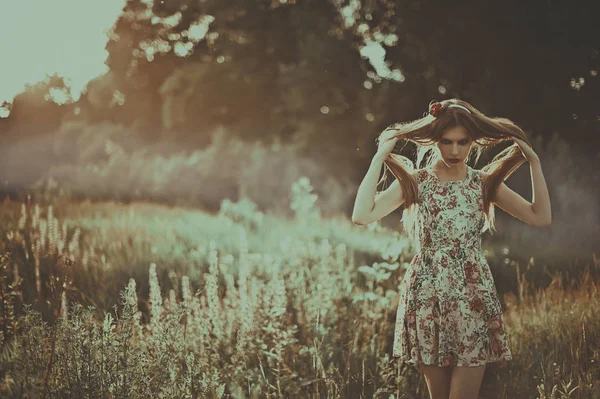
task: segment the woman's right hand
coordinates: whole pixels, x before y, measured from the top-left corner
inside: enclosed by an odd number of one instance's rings
[[[378,147],[377,153],[375,154],[374,158],[379,158],[385,161],[389,156],[394,148],[397,141],[398,141],[398,137],[391,137],[391,135],[397,130],[392,128],[388,128],[382,132],[379,138]]]

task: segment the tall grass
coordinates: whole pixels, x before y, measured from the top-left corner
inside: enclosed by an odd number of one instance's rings
[[[193,211],[159,209],[148,205],[118,206],[87,203],[58,210],[22,205],[15,228],[5,231],[0,268],[2,347],[0,358],[0,393],[12,397],[74,397],[301,398],[425,398],[427,394],[424,380],[414,367],[390,359],[398,294],[397,285],[407,264],[410,248],[398,235],[380,233],[376,224],[367,229],[322,220],[309,205],[298,206],[296,219],[278,227],[274,220],[244,214],[257,211],[252,206],[228,204],[218,216],[192,219],[198,230],[180,227],[185,219],[194,217]],[[488,364],[481,397],[566,398],[598,398],[600,325],[597,276],[600,265],[595,258],[576,280],[567,275],[553,275],[550,286],[540,287],[530,280],[532,273],[517,263],[518,290],[505,295],[507,324],[514,360],[504,365]],[[355,256],[355,246],[380,255],[377,261],[364,263]],[[119,291],[114,304],[102,296],[110,294],[109,284]],[[306,181],[298,186],[303,195],[311,191]],[[174,242],[184,249],[172,250]]]

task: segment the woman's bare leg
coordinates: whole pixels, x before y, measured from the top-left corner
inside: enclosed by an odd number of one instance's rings
[[[450,399],[477,399],[478,397],[480,388],[486,365],[474,367],[458,366],[454,367],[451,378]]]
[[[431,399],[448,399],[450,394],[450,389],[452,373],[452,366],[442,367],[422,364],[421,369],[424,374]]]

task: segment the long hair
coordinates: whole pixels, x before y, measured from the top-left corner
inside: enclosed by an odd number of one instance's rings
[[[392,153],[384,162],[384,174],[378,184],[386,179],[386,172],[388,168],[401,185],[405,200],[402,221],[404,229],[410,236],[415,236],[418,205],[418,193],[417,180],[410,177],[416,169],[435,164],[441,157],[437,143],[448,129],[461,125],[473,141],[467,159],[467,164],[474,153],[476,153],[474,164],[478,161],[482,153],[500,143],[517,138],[530,143],[524,131],[509,119],[500,117],[488,117],[467,102],[457,99],[448,99],[440,102],[442,108],[433,116],[428,112],[421,118],[417,120],[392,124],[379,135],[376,141],[397,137],[399,142],[413,142],[417,147],[416,167],[408,157]],[[500,152],[480,170],[490,173],[483,186],[483,202],[486,225],[492,235],[495,228],[494,206],[493,202],[499,185],[512,175],[526,159],[516,142]],[[470,113],[459,107],[448,107],[452,104],[459,105],[468,109]],[[424,163],[425,155],[429,156]],[[435,103],[431,101],[430,108]]]

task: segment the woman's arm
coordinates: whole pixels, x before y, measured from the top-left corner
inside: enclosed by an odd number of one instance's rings
[[[537,226],[547,226],[551,224],[551,205],[548,191],[545,179],[543,173],[539,157],[530,155],[528,159],[530,167],[532,182],[532,204],[517,193],[511,189],[503,182],[499,185],[494,202],[498,206],[505,211],[515,217],[530,225]]]
[[[382,157],[377,157],[377,156],[372,159],[368,170],[360,185],[359,186],[355,201],[352,217],[352,221],[356,224],[368,224],[363,222],[374,207],[374,198],[376,190],[377,181],[384,161]]]
[[[532,202],[533,200],[532,207],[539,220],[541,220],[544,226],[551,224],[552,217],[551,210],[551,205],[548,191],[544,175],[543,174],[539,158],[529,161],[532,180],[532,191],[533,195]]]
[[[369,169],[359,188],[356,199],[352,219],[353,223],[360,225],[367,225],[384,217],[402,205],[405,201],[404,195],[402,187],[396,178],[385,191],[375,194],[376,184],[380,169],[383,163],[379,157],[375,157],[372,161]],[[414,172],[411,176],[415,178]]]

